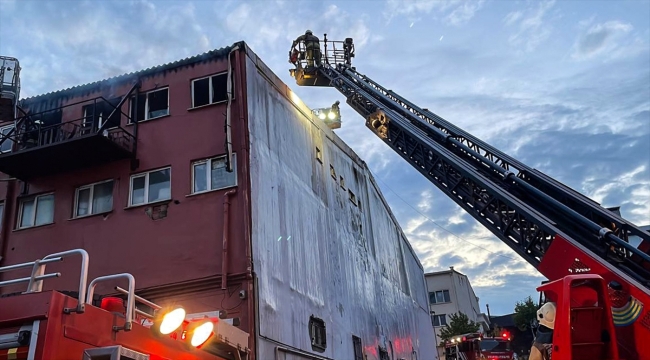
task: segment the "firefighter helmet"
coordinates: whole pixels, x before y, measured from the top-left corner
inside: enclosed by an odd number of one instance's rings
[[[554,329],[554,325],[556,312],[556,304],[552,302],[546,302],[537,312],[537,318],[540,324],[550,329]]]

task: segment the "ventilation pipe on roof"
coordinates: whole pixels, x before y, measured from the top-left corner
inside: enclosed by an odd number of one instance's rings
[[[235,45],[230,51],[228,55],[228,64],[227,87],[227,92],[228,100],[226,118],[225,128],[226,136],[225,148],[226,152],[226,169],[229,173],[233,171],[232,164],[232,146],[231,123],[231,114],[232,92],[233,85],[232,82],[232,75],[231,56],[235,51],[239,50],[239,45]]]

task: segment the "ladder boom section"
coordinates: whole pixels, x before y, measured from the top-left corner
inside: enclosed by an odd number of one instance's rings
[[[419,126],[425,128],[434,128],[448,135],[452,139],[472,150],[473,155],[477,155],[498,166],[540,190],[546,195],[558,201],[592,221],[598,224],[606,224],[619,238],[627,240],[628,235],[635,235],[650,242],[650,235],[601,206],[589,198],[513,158],[431,112],[420,108],[403,97],[389,90],[353,69],[341,67],[347,76],[354,78],[357,84],[372,91],[368,92],[382,101],[382,103],[396,108],[402,115],[411,117],[415,116]]]
[[[586,248],[603,263],[614,267],[650,288],[650,273],[636,261],[631,260],[632,255],[650,264],[650,256],[628,243],[627,236],[632,233],[650,242],[650,235],[584,196],[557,181],[501,152],[427,110],[423,110],[391,91],[384,88],[344,64],[328,65],[319,68],[319,73],[330,80],[330,84],[346,96],[348,104],[366,119],[366,126],[453,200],[536,268],[556,234]]]

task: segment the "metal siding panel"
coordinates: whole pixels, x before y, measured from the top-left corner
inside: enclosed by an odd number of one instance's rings
[[[246,68],[250,139],[253,263],[258,282],[259,321],[258,348],[260,358],[271,357],[278,342],[325,358],[344,359],[353,357],[352,334],[360,337],[369,359],[377,359],[377,345],[392,348],[396,358],[410,359],[413,347],[418,353],[418,359],[434,358],[433,332],[426,304],[426,290],[422,268],[399,227],[373,181],[364,163],[327,128],[307,115],[309,110],[261,62],[248,59]],[[312,352],[307,324],[312,314],[324,320],[327,328],[327,349],[322,353]],[[349,200],[348,189],[353,191],[361,205],[361,209]],[[322,165],[315,158],[315,146],[322,150]],[[336,181],[330,175],[330,163],[338,173]],[[339,185],[339,175],[345,178],[345,190]]]

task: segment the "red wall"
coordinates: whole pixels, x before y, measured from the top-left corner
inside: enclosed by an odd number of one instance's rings
[[[228,70],[226,57],[167,71],[142,79],[141,93],[159,86],[169,86],[170,116],[139,123],[138,155],[139,167],[131,172],[129,159],[38,179],[29,183],[29,194],[54,191],[55,195],[54,224],[16,231],[17,203],[14,197],[20,190],[20,183],[0,183],[0,199],[6,200],[1,266],[31,261],[51,253],[83,247],[90,255],[89,280],[102,275],[127,272],[135,276],[137,289],[150,288],[204,278],[213,278],[207,290],[211,295],[192,306],[195,311],[218,310],[220,297],[216,279],[221,274],[223,214],[223,190],[191,196],[191,160],[224,154],[226,103],[191,110],[191,79]],[[237,193],[231,197],[230,216],[229,274],[233,274],[233,286],[245,288],[243,284],[237,285],[237,274],[245,273],[248,266],[246,259],[248,240],[246,193],[249,189],[246,170],[247,155],[244,91],[239,91],[244,83],[242,66],[237,66],[235,81],[236,98],[232,108],[232,129],[233,149],[237,154]],[[145,214],[146,205],[127,209],[130,174],[171,165],[171,199],[166,218],[154,221]],[[108,214],[71,220],[76,187],[112,178],[116,181],[113,191],[113,211]],[[78,290],[79,259],[69,258],[62,263],[48,266],[47,272],[62,271],[62,278],[45,281],[45,288]],[[107,98],[126,94],[132,84],[118,84],[84,96],[64,99],[64,103],[72,103],[102,95]],[[81,117],[81,105],[65,109],[63,121]],[[22,286],[0,289],[4,293],[25,290]],[[1,274],[4,279],[17,277],[28,272]],[[8,193],[8,187],[14,186],[14,196]],[[123,116],[122,126],[130,130],[133,126],[127,126]],[[128,114],[128,101],[122,110]],[[164,293],[156,296],[165,301]]]

